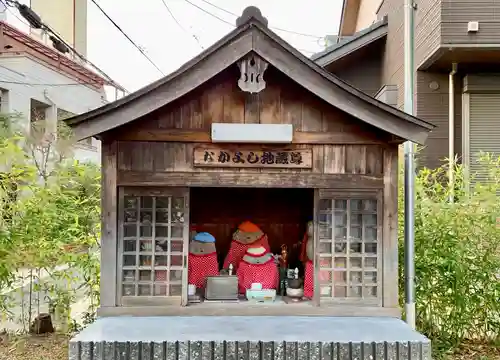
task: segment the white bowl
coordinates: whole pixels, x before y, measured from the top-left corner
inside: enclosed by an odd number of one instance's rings
[[[293,289],[295,288],[287,288],[286,291],[287,295],[291,297],[301,297],[304,295],[304,291],[303,288]]]

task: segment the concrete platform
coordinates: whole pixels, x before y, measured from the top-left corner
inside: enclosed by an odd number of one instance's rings
[[[265,316],[255,317],[233,316],[196,316],[190,317],[179,316],[175,317],[116,317],[100,318],[71,340],[69,352],[69,360],[247,360],[377,360],[381,359],[408,360],[431,360],[431,345],[429,339],[414,331],[399,319],[370,317],[291,317]]]

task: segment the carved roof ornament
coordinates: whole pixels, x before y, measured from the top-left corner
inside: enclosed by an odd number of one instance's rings
[[[268,26],[268,22],[267,18],[264,17],[261,12],[260,9],[254,6],[247,6],[243,11],[241,16],[236,19],[236,26],[239,27],[243,25],[253,19],[258,21],[260,22],[266,27]]]
[[[250,54],[238,62],[238,65],[240,69],[240,78],[238,81],[238,85],[242,91],[253,93],[258,93],[266,88],[266,83],[263,77],[265,70],[267,69],[268,63],[258,56],[253,54]]]

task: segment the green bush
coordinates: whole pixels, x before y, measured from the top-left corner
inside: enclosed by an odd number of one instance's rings
[[[0,311],[6,315],[15,306],[22,306],[22,319],[12,319],[21,321],[25,330],[40,310],[40,303],[49,302],[51,307],[64,317],[69,315],[69,308],[76,300],[76,293],[84,291],[90,300],[92,312],[99,303],[99,290],[100,186],[100,167],[90,164],[82,164],[72,160],[69,152],[71,145],[68,129],[61,125],[58,140],[44,134],[43,124],[37,124],[28,136],[10,126],[1,126],[0,134],[0,288],[5,289],[15,282],[21,281],[20,268],[33,269],[29,273],[29,303],[14,304],[10,301],[13,294],[0,296]],[[35,275],[42,270],[49,271],[49,278],[42,281]],[[67,265],[69,269],[61,271],[53,270],[60,265]],[[35,293],[49,293],[44,299],[36,298]]]
[[[468,191],[466,174],[462,166],[455,166],[456,181],[453,191],[454,202],[450,202],[451,189],[447,182],[447,167],[442,167],[435,170],[421,169],[416,176],[415,235],[416,313],[417,328],[431,339],[437,355],[456,348],[465,340],[484,341],[493,340],[500,335],[500,201],[497,195],[500,188],[500,159],[496,159],[489,155],[483,154],[480,161],[487,171],[486,178],[482,183],[478,183],[474,176],[470,176],[470,190]],[[403,187],[400,186],[400,242],[400,298],[404,303],[404,230],[404,206]]]

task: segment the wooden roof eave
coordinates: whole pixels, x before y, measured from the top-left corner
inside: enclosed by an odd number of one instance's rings
[[[69,124],[73,124],[75,136],[79,139],[97,135],[137,119],[177,99],[198,87],[252,51],[256,53],[287,76],[325,101],[365,122],[399,137],[421,144],[425,142],[429,132],[434,126],[400,111],[365,94],[332,75],[299,52],[258,22],[252,21],[231,33],[212,47],[174,73],[134,93],[125,101],[121,100],[90,112],[70,119]]]
[[[248,23],[247,25],[236,29],[229,33],[214,44],[181,66],[176,70],[166,76],[159,79],[143,87],[132,93],[113,102],[87,112],[65,120],[68,125],[76,125],[84,121],[90,120],[112,110],[129,103],[157,89],[163,85],[191,70],[199,63],[205,60],[206,58],[215,53],[221,48],[237,40],[240,35],[244,33],[251,26]]]
[[[75,116],[66,120],[68,125],[73,128],[75,138],[79,140],[93,136],[123,125],[137,119],[174,101],[200,86],[236,62],[248,53],[252,48],[252,32],[247,30],[250,26],[237,29],[190,61],[182,66],[176,71],[157,81],[121,99],[86,113]]]

